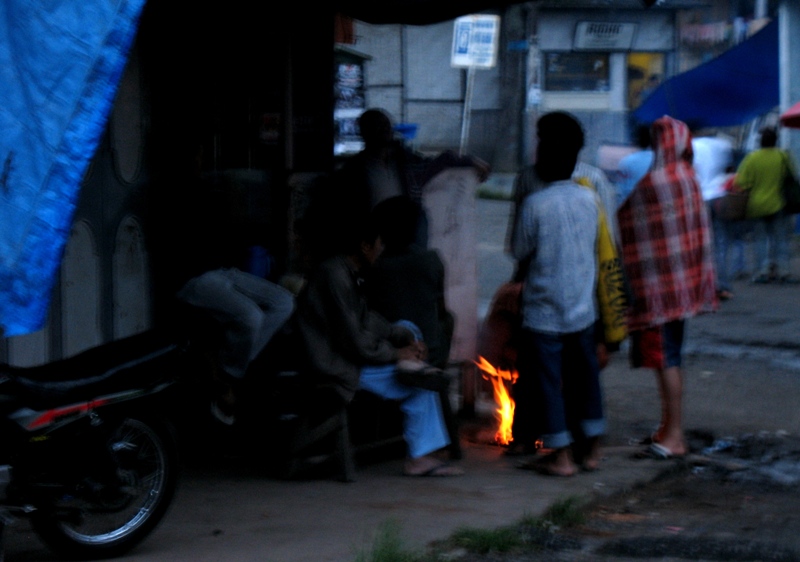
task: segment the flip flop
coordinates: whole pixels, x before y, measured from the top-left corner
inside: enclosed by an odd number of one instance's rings
[[[671,450],[656,442],[652,442],[650,445],[634,454],[634,458],[641,459],[667,460],[675,458],[679,458],[683,456],[674,454]]]
[[[443,463],[438,465],[434,466],[427,470],[419,473],[404,472],[404,476],[415,477],[444,477],[459,476],[464,474],[463,469],[450,465],[447,463]]]

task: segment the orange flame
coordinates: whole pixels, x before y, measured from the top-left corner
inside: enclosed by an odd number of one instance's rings
[[[494,393],[494,399],[498,407],[495,411],[496,417],[499,423],[498,429],[495,435],[495,440],[502,445],[508,445],[512,440],[511,431],[515,406],[515,402],[511,397],[509,392],[507,383],[514,384],[518,377],[518,372],[506,370],[496,368],[482,356],[479,356],[479,361],[475,362],[478,368],[485,373],[483,378],[492,382]]]

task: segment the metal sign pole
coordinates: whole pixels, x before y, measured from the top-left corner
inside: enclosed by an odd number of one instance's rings
[[[466,153],[469,137],[470,120],[471,112],[471,100],[472,96],[475,72],[475,66],[469,66],[467,73],[467,80],[464,104],[463,108],[461,137],[460,142],[459,155],[462,156]]]
[[[467,68],[467,80],[462,119],[462,126],[459,153],[462,157],[467,150],[471,115],[471,104],[476,68],[492,68],[496,62],[500,20],[499,16],[493,15],[469,15],[455,19],[451,57],[451,67]]]

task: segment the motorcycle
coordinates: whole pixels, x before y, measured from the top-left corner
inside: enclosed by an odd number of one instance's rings
[[[118,556],[134,547],[149,535],[165,515],[176,491],[178,476],[177,440],[162,406],[177,382],[177,375],[184,364],[185,347],[154,332],[147,332],[87,350],[72,357],[35,367],[15,367],[0,363],[0,562],[3,558],[2,530],[18,517],[28,517],[35,532],[50,548],[60,554],[83,560]]]

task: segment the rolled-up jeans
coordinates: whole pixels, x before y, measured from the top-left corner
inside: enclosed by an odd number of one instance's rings
[[[396,380],[396,364],[363,367],[360,374],[359,387],[386,399],[400,401],[400,410],[404,413],[403,433],[411,459],[426,455],[449,445],[450,442],[438,392],[404,385]],[[422,334],[416,326],[406,321],[400,321],[399,324],[410,329],[419,341]]]
[[[177,294],[177,299],[205,311],[223,328],[223,340],[220,352],[220,363],[223,370],[235,379],[243,377],[249,364],[261,351],[292,314],[294,307],[294,297],[292,293],[280,286],[260,277],[232,268],[225,268],[208,271],[188,281]]]
[[[606,426],[603,409],[593,325],[581,331],[567,334],[553,334],[524,329],[521,334],[518,363],[519,377],[518,385],[525,377],[525,401],[531,408],[529,423],[535,424],[535,431],[542,440],[545,448],[562,448],[570,445],[575,437],[592,438],[605,434]]]

